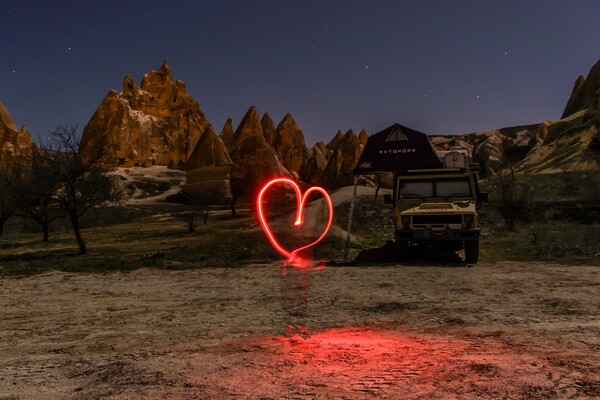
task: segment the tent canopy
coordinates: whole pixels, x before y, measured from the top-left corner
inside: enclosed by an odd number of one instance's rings
[[[409,169],[419,169],[442,168],[443,166],[426,134],[409,128],[397,123],[369,137],[353,172],[355,175],[386,172],[400,172]]]

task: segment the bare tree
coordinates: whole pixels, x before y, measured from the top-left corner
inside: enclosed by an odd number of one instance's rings
[[[507,229],[514,230],[514,225],[516,220],[526,218],[530,210],[534,190],[531,184],[522,180],[518,179],[513,168],[508,168],[498,173],[490,179],[490,187],[494,201],[492,204],[505,221]]]
[[[248,179],[240,178],[231,178],[230,181],[232,197],[230,203],[231,214],[234,219],[237,215],[236,204],[239,199],[245,197],[249,198],[251,193],[257,193],[258,184],[255,179],[247,178]]]
[[[4,230],[4,226],[7,220],[15,214],[19,205],[18,199],[13,190],[11,190],[12,184],[18,177],[19,172],[15,167],[13,156],[5,153],[0,160],[0,236],[2,236]]]
[[[114,167],[108,154],[108,145],[101,142],[97,143],[93,148],[87,148],[84,156],[80,154],[78,145],[77,128],[60,125],[50,134],[50,143],[43,153],[46,158],[45,162],[51,170],[55,171],[58,183],[58,188],[54,194],[54,198],[58,205],[69,217],[81,254],[87,254],[87,248],[81,233],[80,218],[91,209],[108,203],[121,201],[123,194],[123,190],[119,188],[115,179],[108,174]]]
[[[182,221],[187,225],[188,229],[188,233],[195,232],[196,226],[199,220],[203,213],[203,211],[196,207],[191,207],[183,211],[172,215],[176,218]],[[206,225],[206,219],[204,223]]]
[[[64,215],[58,207],[55,197],[59,182],[57,173],[48,162],[48,157],[44,154],[45,150],[37,148],[35,148],[30,152],[21,154],[13,158],[13,169],[18,172],[12,175],[13,180],[10,184],[10,189],[13,194],[18,200],[18,206],[17,215],[23,218],[29,219],[39,224],[42,227],[44,243],[49,240],[49,227],[52,221]]]

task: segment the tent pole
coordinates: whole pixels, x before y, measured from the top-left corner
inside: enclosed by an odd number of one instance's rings
[[[353,213],[355,205],[357,192],[358,174],[354,174],[354,179],[353,194],[349,212],[347,228],[346,247],[345,245],[344,261],[348,261],[348,255],[350,243],[351,228],[352,224]]]

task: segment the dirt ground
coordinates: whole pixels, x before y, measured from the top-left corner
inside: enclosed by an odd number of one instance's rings
[[[465,399],[498,398],[600,398],[600,266],[571,266],[537,263],[532,264],[503,262],[473,266],[439,265],[330,266],[322,270],[281,269],[278,264],[180,271],[141,269],[130,273],[76,274],[57,272],[28,277],[0,279],[0,399],[115,399],[330,398]]]

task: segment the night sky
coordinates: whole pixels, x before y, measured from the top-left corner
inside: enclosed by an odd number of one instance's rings
[[[123,77],[130,74],[138,84],[146,71],[159,68],[163,59],[169,62],[175,79],[182,80],[218,133],[228,117],[233,118],[235,128],[250,105],[256,105],[261,114],[268,111],[277,125],[287,111],[293,115],[310,146],[318,140],[329,141],[338,130],[361,129],[374,133],[396,122],[432,134],[458,134],[560,118],[576,77],[586,74],[600,56],[600,1],[549,1],[545,0],[497,1],[158,1],[0,1],[0,98],[19,126],[25,123],[32,134],[44,134],[60,124],[85,126],[110,88],[120,90]]]

